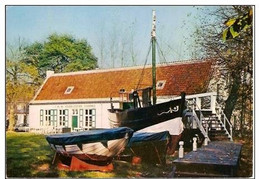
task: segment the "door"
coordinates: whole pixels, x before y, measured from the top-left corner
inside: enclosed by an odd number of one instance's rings
[[[72,129],[79,127],[78,126],[78,117],[76,116],[72,116]]]

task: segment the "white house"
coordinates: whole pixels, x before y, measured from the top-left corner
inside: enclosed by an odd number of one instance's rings
[[[17,106],[15,110],[16,120],[17,120],[16,122],[17,126],[19,124],[27,123],[26,119],[27,121],[28,111],[27,105],[26,103],[18,102]]]
[[[111,96],[114,103],[114,107],[119,107],[119,90],[122,89],[129,91],[136,88],[138,84],[140,88],[151,86],[152,84],[151,65],[145,68],[141,67],[131,67],[111,69],[101,69],[86,71],[63,73],[55,74],[49,71],[43,84],[29,105],[29,116],[28,123],[31,128],[39,128],[48,126],[61,128],[68,127],[72,130],[98,128],[110,128],[107,109],[111,108],[110,100]],[[213,71],[214,60],[199,60],[195,61],[188,61],[157,65],[157,101],[160,102],[169,100],[174,97],[179,96],[182,91],[189,95],[208,92],[209,86]]]

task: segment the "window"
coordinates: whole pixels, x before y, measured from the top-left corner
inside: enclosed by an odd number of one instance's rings
[[[50,116],[51,112],[50,110],[45,110],[45,126],[50,126],[51,124],[51,114]]]
[[[59,110],[59,126],[68,126],[68,110],[66,109],[62,110]]]
[[[73,92],[74,86],[71,86],[67,87],[67,88],[64,93],[65,94],[71,94],[72,90]]]
[[[166,81],[167,80],[159,80],[161,81],[157,81],[156,88],[156,89],[160,90],[164,88]]]
[[[54,111],[52,113],[54,114],[51,116],[52,120],[53,126],[57,126],[57,110],[56,109],[51,111]]]
[[[43,126],[43,125],[46,126],[55,126],[57,125],[56,120],[57,122],[57,110],[53,109],[49,110],[45,110],[45,115],[43,114],[43,110],[40,110],[40,125]],[[46,120],[43,120],[44,119]]]
[[[85,124],[84,122],[86,128],[88,129],[93,128],[95,128],[96,116],[96,110],[94,109],[86,109],[85,112],[85,122],[84,120]]]
[[[78,115],[78,109],[72,109],[72,115]]]

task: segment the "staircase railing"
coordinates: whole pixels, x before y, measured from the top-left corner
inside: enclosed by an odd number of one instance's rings
[[[204,137],[208,139],[209,142],[210,140],[208,136],[208,125],[206,122],[206,130],[204,127],[202,123],[203,119],[205,119],[205,118],[202,113],[199,107],[196,103],[196,100],[194,99],[193,98],[192,102],[191,106],[192,105],[191,109],[192,111],[192,115],[196,121],[197,125],[198,123],[199,128],[202,133]],[[199,112],[199,118],[195,110],[197,108]]]
[[[216,109],[216,114],[220,120],[220,121],[226,132],[227,135],[228,133],[228,136],[232,142],[233,140],[233,126],[226,116],[224,112],[218,103],[216,101],[216,105],[217,111]]]
[[[198,108],[196,110],[200,109],[202,111],[212,111],[210,112],[215,113],[215,109],[216,107],[215,105],[217,94],[216,92],[207,92],[209,93],[204,93],[191,95],[187,95],[186,98],[188,100],[195,100],[196,102],[196,106],[198,106]],[[208,99],[210,101],[206,102],[207,100],[204,99]]]
[[[190,107],[191,107],[192,113],[197,124],[203,135],[208,137],[208,131],[209,127],[207,122],[206,125],[207,123],[206,129],[203,127],[202,122],[205,118],[202,113],[203,112],[211,111],[213,113],[211,114],[216,114],[216,117],[218,117],[220,124],[223,126],[226,133],[231,141],[233,141],[232,135],[233,137],[233,130],[232,132],[233,127],[231,123],[227,118],[225,114],[220,105],[217,101],[217,93],[215,92],[210,92],[208,93],[197,94],[191,95],[187,95],[186,98],[188,101],[192,103]],[[208,105],[207,104],[205,109],[205,107],[203,97],[204,99],[206,98],[211,99],[208,101],[210,101]],[[199,117],[196,113],[197,110],[199,113]]]

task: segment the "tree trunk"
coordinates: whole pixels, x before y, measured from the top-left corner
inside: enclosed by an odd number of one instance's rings
[[[250,101],[249,105],[250,103],[249,110],[249,127],[251,131],[252,129],[253,117],[252,112],[253,114],[252,105],[252,99],[250,96]]]
[[[245,87],[246,83],[245,85],[246,80],[245,77],[246,77],[245,70],[243,70],[243,77],[242,86],[241,105],[241,110],[240,123],[241,129],[240,127],[241,136],[243,136],[244,132],[243,130],[245,129],[243,128],[245,123],[246,106],[247,102],[247,96]]]
[[[229,95],[228,98],[225,103],[225,107],[224,112],[227,118],[230,120],[230,119],[232,115],[232,113],[235,107],[236,103],[238,99],[238,93],[240,84],[240,80],[238,79],[234,79],[232,87]]]
[[[9,123],[8,130],[11,131],[15,130],[14,129],[15,121],[15,117],[14,104],[10,104],[10,108]]]

